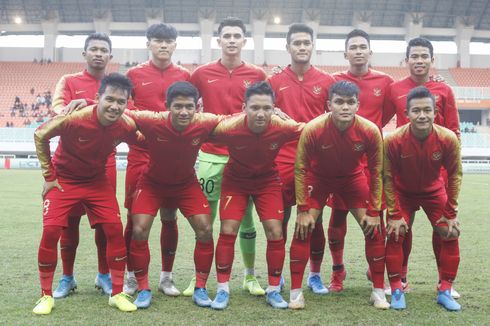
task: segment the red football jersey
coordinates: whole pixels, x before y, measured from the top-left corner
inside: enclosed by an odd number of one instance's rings
[[[147,169],[143,175],[157,184],[180,185],[196,180],[195,170],[194,167],[200,147],[209,137],[209,136],[222,117],[207,113],[196,113],[190,125],[182,132],[177,131],[172,127],[171,120],[171,112],[166,112],[132,111],[131,115],[134,119],[139,129],[145,137],[145,141],[150,157],[149,163]]]
[[[57,84],[53,95],[52,108],[55,113],[60,114],[63,108],[73,100],[78,99],[86,99],[90,105],[92,104],[99,89],[101,81],[95,78],[86,70],[73,74],[68,74],[61,77]]]
[[[371,216],[377,216],[381,208],[382,181],[381,177],[382,167],[382,138],[379,130],[375,124],[357,115],[352,125],[346,130],[342,132],[333,124],[331,113],[327,113],[314,119],[306,125],[299,141],[295,166],[295,180],[297,205],[300,211],[308,210],[307,203],[308,190],[305,179],[307,174],[326,182],[334,182],[339,178],[349,178],[364,171],[363,156],[366,155],[370,174],[370,191],[368,207],[368,211]]]
[[[227,145],[230,157],[224,171],[224,177],[236,184],[247,189],[254,189],[254,187],[267,184],[269,180],[278,178],[278,173],[274,161],[282,145],[294,139],[298,139],[304,124],[295,122],[294,120],[285,120],[273,115],[270,123],[267,128],[263,133],[257,134],[252,132],[247,125],[247,118],[245,114],[241,114],[224,120],[214,129],[212,140]]]
[[[388,208],[388,215],[392,218],[401,218],[400,208],[397,199],[396,193],[401,193],[407,196],[412,196],[416,197],[438,195],[446,190],[448,199],[443,215],[448,218],[456,218],[457,206],[457,198],[460,190],[462,178],[462,166],[460,152],[460,144],[455,134],[448,129],[434,124],[432,132],[427,139],[421,142],[411,132],[410,123],[397,129],[384,140],[384,185],[386,201]],[[447,189],[441,173],[441,166],[446,169],[448,177],[448,184]]]
[[[37,128],[34,135],[37,153],[45,180],[50,181],[56,179],[58,175],[67,179],[85,182],[100,178],[105,175],[105,167],[108,157],[120,142],[132,143],[136,142],[136,125],[131,118],[123,114],[120,119],[111,125],[105,127],[100,124],[97,117],[96,106],[90,106],[69,115],[59,115]],[[52,137],[60,136],[58,146],[52,160],[51,158],[49,142]]]
[[[194,71],[191,77],[191,81],[199,91],[203,101],[203,107],[204,111],[216,114],[227,115],[238,113],[242,111],[245,91],[247,87],[256,82],[266,80],[266,75],[264,70],[254,65],[243,63],[230,72],[219,60],[199,67]],[[202,151],[213,154],[228,155],[226,147],[215,144],[207,143],[202,146]]]
[[[293,119],[299,122],[307,122],[319,116],[327,111],[328,90],[335,82],[333,77],[312,66],[304,75],[301,82],[289,66],[281,72],[270,77],[269,81],[275,93],[276,99],[274,104]],[[285,144],[277,156],[277,162],[284,162],[294,164],[296,153],[297,141]]]
[[[393,83],[393,78],[385,73],[370,69],[364,76],[355,76],[349,71],[336,73],[332,76],[338,81],[343,80],[351,82],[357,85],[360,91],[359,98],[360,105],[357,114],[369,120],[377,125],[380,130],[382,129],[382,121],[385,99],[387,93],[387,89],[390,84]]]
[[[460,131],[459,116],[453,92],[450,86],[442,82],[428,81],[423,86],[427,87],[436,99],[436,107],[438,111],[434,122],[439,125],[447,128],[451,130],[460,138]],[[396,113],[397,124],[397,128],[409,122],[409,121],[405,113],[407,103],[407,96],[410,90],[418,86],[410,77],[408,77],[400,81],[393,83],[388,89],[387,101],[388,99],[386,115],[383,118],[383,124],[387,124]]]

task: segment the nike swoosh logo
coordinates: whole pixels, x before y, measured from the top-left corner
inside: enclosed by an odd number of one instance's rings
[[[239,150],[247,148],[247,146],[236,146],[235,149]]]
[[[280,214],[284,213],[284,210],[278,210],[279,215]]]
[[[301,260],[297,259],[290,259],[290,263],[301,262]]]
[[[385,259],[384,255],[383,257],[375,257],[374,256],[373,261],[379,261]]]
[[[328,149],[334,146],[335,145],[331,144],[329,145],[323,145],[320,147],[324,150]]]
[[[398,273],[394,273],[396,274],[388,274],[388,278],[392,278],[401,275]]]
[[[39,267],[48,267],[52,266],[52,264],[48,264],[38,263]]]
[[[219,80],[220,79],[215,79],[209,80],[208,78],[208,83],[211,84],[209,83],[213,83]]]
[[[89,140],[88,139],[84,139],[81,137],[79,137],[78,140],[80,142],[88,142]]]
[[[75,93],[76,95],[86,92],[86,90],[79,90],[75,91]]]
[[[286,86],[285,87],[281,87],[280,86],[279,91],[282,91],[290,87],[291,86]]]
[[[228,268],[230,266],[223,266],[217,265],[217,269],[222,270],[224,270]]]
[[[209,204],[203,204],[204,209],[205,208],[209,207]]]
[[[142,82],[141,85],[144,86],[154,83],[152,82]]]
[[[157,136],[157,141],[162,142],[167,142],[170,140],[162,138],[158,137]]]
[[[143,272],[143,269],[139,269],[141,270],[135,270],[134,273],[137,274]]]
[[[414,155],[408,154],[401,154],[401,158],[403,159],[408,158]]]
[[[116,257],[115,256],[114,261],[122,261],[126,259],[127,257],[128,256],[125,256],[121,257]]]
[[[401,95],[396,98],[399,99],[403,98],[407,96],[407,94],[403,94],[405,95]]]

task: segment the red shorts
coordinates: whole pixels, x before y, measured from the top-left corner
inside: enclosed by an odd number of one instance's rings
[[[110,154],[107,161],[105,170],[105,174],[111,184],[113,188],[113,193],[116,194],[117,181],[117,177],[116,162],[115,157],[116,151],[114,151],[114,152]],[[86,214],[86,212],[85,207],[81,204],[75,207],[70,211],[69,215],[72,216],[82,216]]]
[[[272,219],[283,220],[284,207],[282,202],[281,185],[279,181],[265,183],[266,187],[258,188],[254,191],[243,192],[244,189],[235,184],[229,183],[228,184],[224,178],[222,186],[220,201],[220,220],[229,219],[241,221],[244,215],[249,202],[249,198],[252,197],[257,212],[261,221]]]
[[[400,207],[403,217],[409,225],[410,221],[410,217],[412,213],[418,211],[421,206],[433,226],[437,225],[441,226],[447,224],[439,224],[435,223],[443,216],[444,209],[447,201],[447,195],[445,191],[436,195],[424,196],[408,196],[397,192],[397,196],[399,200]]]
[[[132,162],[128,161],[128,164],[126,169],[125,188],[125,198],[124,207],[131,211],[133,198],[140,178],[147,166],[147,162],[142,161]]]
[[[145,214],[155,216],[160,208],[174,209],[178,208],[185,217],[201,214],[211,214],[211,210],[208,201],[202,192],[199,184],[197,178],[190,183],[183,185],[168,185],[156,184],[143,177],[138,184],[132,204],[131,214]]]
[[[333,178],[326,180],[322,180],[310,175],[306,177],[306,183],[309,191],[308,206],[309,207],[322,210],[325,205],[326,200],[331,194],[340,201],[346,210],[356,208],[368,208],[369,188],[367,181],[367,177],[362,173],[359,174],[351,177],[339,178]]]
[[[107,178],[100,180],[90,182],[76,183],[72,180],[57,178],[64,191],[63,193],[56,188],[54,188],[45,195],[43,205],[43,220],[44,226],[59,226],[68,227],[68,217],[74,208],[83,205],[88,213],[88,217],[92,228],[97,224],[108,223],[121,223],[118,203],[114,191],[113,187]]]
[[[282,193],[283,203],[285,207],[290,207],[296,205],[295,188],[295,180],[294,167],[294,163],[276,162],[277,167],[281,182]]]

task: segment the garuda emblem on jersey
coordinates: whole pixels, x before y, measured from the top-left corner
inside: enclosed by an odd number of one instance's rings
[[[364,150],[365,147],[363,143],[355,143],[354,146],[354,151],[360,152]]]
[[[313,89],[313,93],[317,95],[319,95],[321,92],[322,88],[319,86],[314,86]]]
[[[442,157],[442,153],[439,151],[437,151],[432,154],[432,159],[436,161],[441,159]]]
[[[276,141],[274,144],[273,142],[270,146],[270,150],[276,150],[278,147],[279,145]]]
[[[244,83],[245,88],[247,88],[252,84],[250,80],[243,80],[243,85]]]
[[[378,97],[381,96],[381,92],[382,93],[380,88],[374,88],[373,90],[374,96]]]
[[[199,145],[200,142],[200,138],[194,138],[191,143],[194,147],[195,146]]]

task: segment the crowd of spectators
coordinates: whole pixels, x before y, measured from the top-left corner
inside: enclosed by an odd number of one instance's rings
[[[25,118],[23,124],[25,126],[31,125],[32,121],[37,123],[41,123],[47,120],[54,115],[51,109],[52,103],[52,96],[51,91],[48,90],[42,93],[38,93],[33,102],[29,103],[25,102],[18,96],[15,97],[14,103],[10,111],[10,117],[20,117]],[[10,121],[6,123],[5,127],[14,127],[14,123]],[[31,88],[30,92],[34,97],[35,93],[35,89]]]

